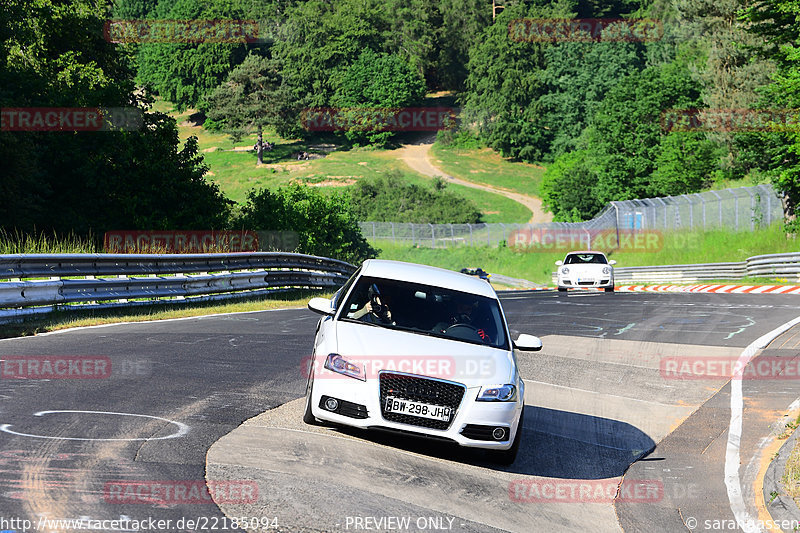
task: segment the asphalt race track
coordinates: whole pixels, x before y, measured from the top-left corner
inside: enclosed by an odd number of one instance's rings
[[[317,316],[306,310],[271,311],[89,328],[0,342],[0,499],[0,530],[62,531],[66,528],[42,520],[84,520],[74,531],[91,529],[92,521],[110,520],[97,529],[104,531],[234,531],[230,517],[248,517],[248,530],[309,531],[670,531],[737,530],[736,517],[762,518],[757,502],[759,470],[774,447],[777,424],[799,407],[800,383],[797,379],[761,379],[740,381],[743,400],[739,477],[742,505],[732,504],[726,481],[733,383],[717,374],[700,379],[677,379],[665,371],[665,361],[702,357],[735,362],[750,343],[800,315],[800,298],[782,295],[541,292],[504,294],[503,303],[512,330],[542,336],[545,350],[518,356],[526,387],[525,439],[516,464],[497,468],[481,454],[414,439],[304,425],[299,419],[305,384],[302,361],[310,352]],[[93,379],[21,379],[13,362],[42,356],[81,358],[106,364]],[[799,355],[796,328],[778,337],[761,356],[791,361]],[[206,480],[240,492],[224,493],[219,505],[186,495]],[[147,499],[130,487],[169,487],[165,498]],[[156,520],[171,521],[166,528],[153,525]],[[686,527],[690,516],[698,521],[695,528]]]

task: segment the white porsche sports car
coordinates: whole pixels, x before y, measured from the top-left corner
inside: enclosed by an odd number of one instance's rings
[[[318,324],[311,363],[308,368],[304,421],[312,425],[321,421],[358,427],[391,430],[455,442],[462,446],[494,449],[494,460],[508,465],[515,459],[521,438],[524,400],[524,384],[517,367],[514,349],[537,351],[543,346],[539,338],[522,334],[515,342],[511,340],[503,311],[493,287],[481,279],[448,270],[397,261],[367,260],[332,299],[314,298],[308,304],[309,309],[323,315]]]
[[[557,284],[558,290],[563,292],[570,288],[580,288],[593,287],[604,288],[606,292],[613,292],[615,287],[613,266],[617,261],[607,259],[604,253],[595,251],[574,251],[567,254],[563,261],[556,261],[557,271]]]

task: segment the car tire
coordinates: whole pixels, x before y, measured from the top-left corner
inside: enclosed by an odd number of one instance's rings
[[[524,405],[523,407],[514,441],[509,449],[500,451],[494,452],[493,462],[500,465],[508,466],[514,463],[517,457],[522,437],[524,422]]]
[[[558,291],[561,292],[567,292],[567,288],[563,287],[558,287]]]
[[[302,421],[309,425],[319,426],[323,424],[313,415],[311,401],[313,389],[314,362],[312,359],[307,383],[305,401],[305,407]]]
[[[607,287],[605,288],[605,292],[613,292],[615,291],[615,287],[611,286],[613,287]]]

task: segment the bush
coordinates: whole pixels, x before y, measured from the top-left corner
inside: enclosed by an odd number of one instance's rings
[[[299,252],[338,259],[357,264],[366,259],[376,257],[379,251],[371,247],[361,234],[356,217],[346,195],[338,194],[327,196],[312,188],[295,184],[273,190],[250,190],[247,203],[243,206],[241,214],[236,221],[235,226],[255,230],[288,230],[297,232],[299,239]]]
[[[484,148],[485,144],[474,134],[465,130],[444,129],[437,132],[436,142],[443,146],[448,148],[468,150]]]
[[[343,113],[348,119],[349,127],[344,134],[351,143],[386,145],[394,135],[394,131],[383,131],[387,126],[381,122],[383,113],[374,114],[365,110],[384,110],[391,115],[390,110],[417,105],[422,102],[426,90],[424,78],[399,56],[388,54],[377,54],[371,50],[365,50],[353,64],[343,74],[340,85],[332,100],[333,106],[353,111]]]
[[[359,220],[372,221],[427,223],[476,223],[480,221],[480,212],[474,203],[447,190],[446,183],[441,179],[434,181],[431,188],[408,183],[399,171],[389,172],[385,177],[361,180],[349,191],[354,211]]]

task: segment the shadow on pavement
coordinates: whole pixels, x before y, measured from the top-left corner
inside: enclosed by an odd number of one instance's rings
[[[501,466],[493,462],[490,452],[479,449],[464,448],[448,441],[433,440],[393,432],[367,431],[344,427],[336,428],[340,432],[357,438],[411,452],[446,460],[520,474],[565,479],[602,479],[622,476],[630,465],[654,449],[655,443],[651,438],[637,428],[627,423],[605,418],[526,405],[523,437],[517,459],[511,466]]]

